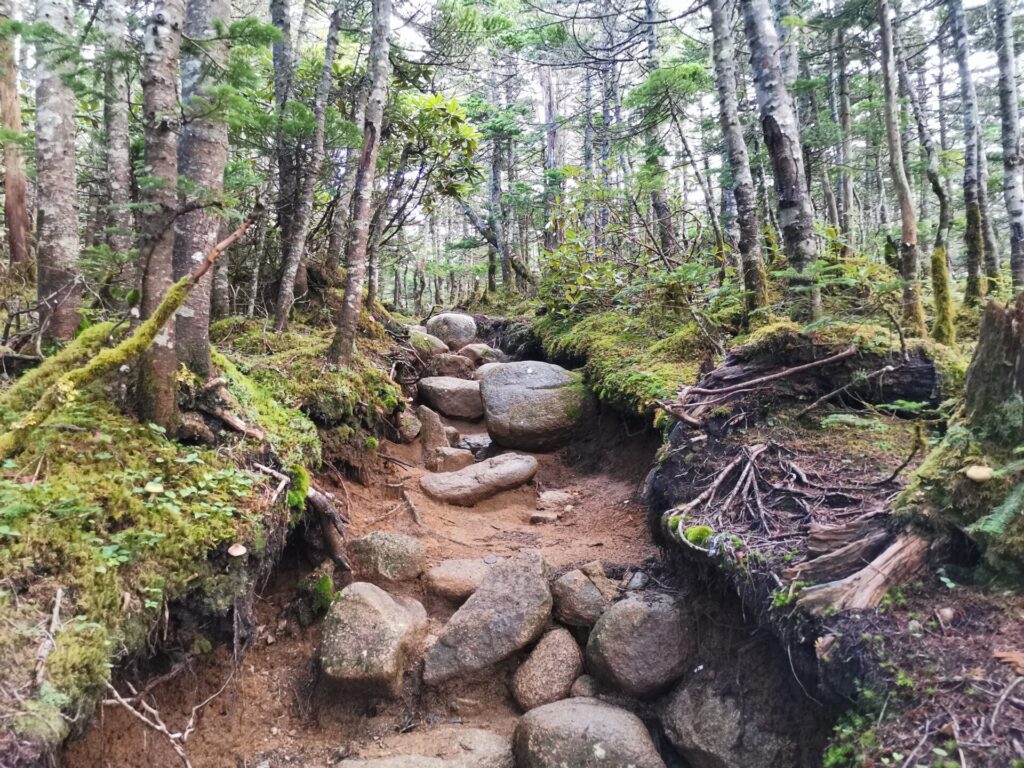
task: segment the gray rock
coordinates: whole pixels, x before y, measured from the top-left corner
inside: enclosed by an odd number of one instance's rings
[[[524,663],[517,670],[512,679],[512,691],[517,702],[524,711],[568,697],[573,684],[582,671],[583,659],[581,650],[569,631],[560,627],[550,631],[543,636]]]
[[[518,721],[513,738],[513,750],[517,768],[665,768],[665,764],[659,755],[643,722],[630,712],[595,699],[573,698],[559,701],[530,710]]]
[[[463,435],[456,447],[472,451],[478,458],[482,458],[481,453],[487,450],[493,444],[488,434],[482,434]]]
[[[444,433],[449,447],[457,447],[461,440],[461,436],[459,432],[455,427],[448,425],[444,426]]]
[[[449,353],[435,355],[427,365],[427,375],[431,377],[446,376],[470,380],[475,379],[476,366],[472,360],[459,354]]]
[[[438,639],[425,656],[424,681],[429,684],[436,684],[464,674],[485,669],[531,643],[540,635],[550,616],[552,601],[545,574],[546,566],[539,552],[532,550],[523,550],[512,558],[492,566],[481,585],[449,620]]]
[[[431,729],[418,729],[412,732],[385,739],[374,748],[391,753],[384,757],[367,757],[343,760],[337,765],[343,768],[513,768],[510,739],[486,730],[449,725]]]
[[[419,356],[425,360],[428,360],[434,356],[439,354],[443,354],[449,351],[446,343],[437,337],[429,333],[411,329],[409,340],[410,344]]]
[[[433,499],[461,506],[471,506],[498,493],[516,488],[531,480],[538,470],[538,462],[534,457],[522,454],[508,453],[471,465],[455,472],[424,474],[419,481],[424,492]]]
[[[597,696],[599,691],[597,682],[592,676],[584,674],[578,677],[573,683],[570,690],[570,697],[581,697],[592,698]]]
[[[453,350],[460,349],[475,340],[477,333],[476,323],[470,315],[456,313],[442,313],[429,319],[426,323],[427,331],[444,342]]]
[[[589,636],[586,653],[587,669],[603,682],[629,695],[642,698],[653,696],[665,690],[694,664],[695,645],[687,615],[680,601],[663,595],[650,598],[632,597],[616,603],[603,614],[594,626]]]
[[[477,419],[484,415],[483,404],[480,393],[480,382],[445,376],[437,376],[421,379],[418,383],[418,393],[427,404],[444,415],[455,418]]]
[[[325,619],[319,657],[321,669],[328,678],[360,692],[377,695],[382,693],[394,697],[400,693],[404,671],[416,652],[427,626],[427,613],[418,602],[409,598],[394,598],[376,586],[362,581],[347,586],[332,604]]]
[[[595,561],[582,567],[565,573],[552,584],[555,616],[563,623],[573,626],[588,627],[592,626],[616,599],[618,591],[613,582],[605,576],[601,562]]]
[[[418,539],[404,534],[379,531],[373,531],[365,536],[352,540],[350,546],[356,568],[365,576],[393,581],[401,581],[415,579],[424,571],[426,563],[426,552],[424,546]]]
[[[538,510],[531,513],[530,520],[530,524],[546,524],[558,522],[561,513],[554,511],[542,510]]]
[[[446,560],[428,570],[424,578],[425,584],[428,591],[455,602],[462,602],[476,592],[495,563],[500,562],[496,557],[490,564],[483,558],[475,559],[458,559]]]
[[[448,472],[457,471],[475,463],[475,457],[471,451],[450,447],[441,447],[433,450],[427,457],[425,461],[425,468],[431,472]]]
[[[500,368],[505,363],[485,363],[478,368],[476,372],[476,378],[481,381],[487,374]]]
[[[425,452],[430,452],[436,448],[449,446],[446,428],[438,414],[427,406],[421,405],[417,407],[417,416],[421,424],[420,438],[422,446]]]
[[[593,412],[593,399],[584,386],[581,375],[551,364],[530,361],[488,365],[481,379],[481,392],[488,431],[495,442],[506,447],[527,450],[552,450],[567,444]]]
[[[471,360],[476,366],[480,366],[489,363],[501,362],[503,356],[500,352],[483,343],[473,343],[465,346],[458,351],[458,354]]]
[[[644,571],[639,571],[631,575],[630,575],[626,583],[625,588],[630,591],[635,591],[644,589],[649,582],[649,577]]]
[[[420,433],[422,429],[422,425],[420,421],[414,414],[409,411],[402,411],[397,417],[397,429],[400,440],[404,443],[411,443]]]
[[[573,501],[573,497],[569,492],[558,490],[548,490],[539,494],[537,504],[538,509],[550,510],[555,509],[560,510]]]
[[[778,766],[802,764],[799,747],[788,737],[772,732],[763,723],[769,711],[743,711],[736,697],[725,691],[727,684],[718,682],[705,672],[699,674],[677,686],[661,706],[661,718],[667,737],[693,768],[737,768],[749,766]]]

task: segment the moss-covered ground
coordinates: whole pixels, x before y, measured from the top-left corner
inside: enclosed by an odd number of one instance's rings
[[[187,604],[189,611],[226,617],[235,601],[245,599],[254,584],[247,575],[263,558],[268,538],[281,531],[302,507],[310,472],[320,464],[325,435],[336,441],[340,432],[363,445],[404,402],[379,357],[387,348],[383,337],[361,338],[356,364],[350,369],[329,368],[322,362],[330,332],[301,327],[276,336],[253,322],[227,321],[214,329],[221,349],[212,356],[242,419],[262,431],[263,440],[221,429],[216,448],[183,445],[155,425],[140,423],[129,412],[126,381],[109,379],[84,387],[30,433],[19,451],[0,466],[0,668],[4,669],[0,700],[0,757],[31,747],[46,751],[87,720],[117,660],[158,647],[167,636],[178,606]],[[15,424],[63,374],[85,363],[123,334],[110,324],[98,324],[0,394],[0,433]],[[277,466],[291,475],[293,487],[287,499],[274,496],[277,481],[250,469],[257,461]],[[230,544],[243,543],[248,554],[235,559],[226,552]],[[186,394],[192,383],[184,372],[180,378]]]

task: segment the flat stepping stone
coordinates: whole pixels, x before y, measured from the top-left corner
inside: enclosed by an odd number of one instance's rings
[[[499,493],[516,488],[530,481],[536,473],[539,465],[535,457],[516,453],[506,453],[453,472],[424,474],[420,480],[421,489],[432,499],[460,506],[472,506]]]
[[[500,559],[489,556],[485,558],[445,560],[427,571],[424,577],[425,585],[430,592],[452,601],[463,602],[479,589],[490,570]]]
[[[448,725],[416,731],[389,737],[363,751],[359,758],[345,759],[338,763],[339,768],[513,768],[510,739],[487,730]],[[385,756],[374,756],[382,752]]]
[[[432,376],[420,380],[418,384],[418,395],[430,406],[446,416],[457,418],[473,420],[481,418],[484,414],[484,408],[480,393],[480,381],[469,380],[448,376]]]

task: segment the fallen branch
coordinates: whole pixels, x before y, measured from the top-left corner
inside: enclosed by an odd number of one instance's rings
[[[45,679],[46,665],[48,657],[56,647],[55,636],[60,626],[60,609],[64,594],[63,587],[58,587],[55,595],[48,632],[37,652],[37,658],[35,670],[35,684],[37,688],[41,686]]]
[[[351,566],[345,554],[345,533],[342,516],[328,496],[324,493],[310,486],[307,490],[306,501],[318,516],[320,526],[326,540],[332,561],[340,568],[346,571],[352,571]]]
[[[271,476],[278,480],[279,484],[271,499],[271,505],[273,505],[284,491],[291,483],[291,478],[287,475],[277,470],[259,463],[254,463],[254,468],[263,473]]]
[[[262,210],[262,203],[258,201],[248,218],[233,232],[214,247],[194,270],[170,287],[152,315],[138,326],[128,337],[114,347],[103,350],[83,366],[67,372],[45,390],[33,408],[14,424],[10,430],[0,436],[0,460],[8,458],[22,448],[26,437],[53,412],[71,400],[81,388],[114,372],[146,351],[185,301],[191,291],[221,255],[242,236],[254,222]]]
[[[411,496],[407,490],[403,490],[403,500],[408,506],[412,514],[414,521],[418,527],[423,525],[423,524],[417,508]]]
[[[851,345],[842,351],[827,358],[786,369],[781,371],[720,389],[710,389],[698,387],[684,387],[679,394],[682,399],[692,394],[709,395],[718,395],[731,394],[743,389],[747,389],[798,374],[811,369],[843,360],[857,354],[858,350],[856,346]]]
[[[800,418],[821,405],[848,391],[854,384],[862,384],[887,373],[897,370],[894,366],[887,365],[882,368],[868,375],[863,379],[856,382],[852,380],[846,384],[822,396],[796,414],[796,418]]]

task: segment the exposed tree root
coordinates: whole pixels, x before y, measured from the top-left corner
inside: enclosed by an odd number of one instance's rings
[[[890,589],[909,581],[925,567],[925,555],[930,544],[925,538],[911,534],[901,534],[894,542],[866,566],[850,576],[805,590],[797,602],[798,606],[812,613],[820,615],[828,611],[865,610],[877,607]]]

